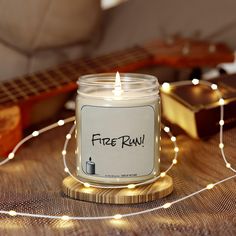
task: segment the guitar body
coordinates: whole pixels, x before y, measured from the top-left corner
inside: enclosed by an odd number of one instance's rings
[[[21,115],[20,108],[17,106],[13,106],[9,107],[0,109],[0,151],[1,149],[0,155],[2,156],[6,155],[13,149],[16,144],[22,137],[22,130]]]
[[[158,41],[144,46],[140,46],[96,58],[84,59],[68,62],[53,69],[49,69],[45,71],[7,81],[0,82],[0,156],[6,156],[22,138],[23,129],[31,125],[51,117],[58,112],[68,98],[68,92],[75,91],[77,87],[76,82],[80,76],[86,74],[112,72],[131,72],[144,67],[156,65],[161,65],[179,68],[211,67],[223,62],[232,62],[234,58],[233,52],[226,46],[222,44],[214,44],[214,50],[208,50],[212,44],[202,41],[197,41],[182,39],[177,39],[170,43],[163,41]]]
[[[0,157],[6,157],[7,155],[23,137],[23,129],[48,119],[58,113],[67,100],[68,98],[68,92],[66,88],[63,93],[53,94],[53,97],[51,94],[44,96],[39,99],[35,99],[24,102],[18,105],[8,106],[10,107],[4,107],[0,108]]]

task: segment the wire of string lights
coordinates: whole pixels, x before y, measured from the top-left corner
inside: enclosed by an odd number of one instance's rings
[[[231,170],[234,174],[228,177],[222,179],[214,183],[210,183],[204,187],[190,194],[159,206],[140,211],[128,213],[103,216],[75,216],[61,215],[63,216],[55,215],[37,214],[22,212],[17,212],[13,210],[7,211],[0,209],[0,214],[8,215],[13,216],[19,216],[39,218],[44,218],[66,220],[90,220],[119,219],[134,216],[151,212],[156,211],[160,209],[166,209],[174,205],[187,199],[197,195],[205,191],[213,189],[216,186],[232,179],[236,177],[236,171],[228,161],[224,151],[223,133],[224,119],[224,106],[225,102],[219,90],[218,91],[218,86],[207,81],[199,81],[198,79],[194,79],[191,81],[186,81],[178,82],[178,85],[187,85],[192,84],[196,86],[201,83],[206,85],[218,93],[220,109],[220,118],[219,123],[220,127],[219,140],[219,148],[226,167]],[[15,154],[20,147],[27,141],[40,135],[41,134],[46,132],[59,126],[62,126],[67,123],[72,122],[75,120],[75,117],[71,117],[64,120],[60,120],[56,123],[50,125],[37,131],[31,132],[33,133],[27,136],[19,142],[8,156],[7,158],[0,162],[0,166],[5,164],[15,157]],[[174,145],[174,157],[170,166],[165,171],[160,173],[160,175],[156,176],[151,180],[136,184],[122,185],[116,187],[119,188],[127,188],[132,189],[137,186],[147,184],[153,182],[159,178],[164,177],[167,172],[177,163],[177,158],[179,150],[179,147],[177,146],[176,137],[172,135],[169,127],[163,126],[163,130],[167,133]],[[95,185],[83,182],[75,177],[70,171],[67,165],[66,160],[67,147],[70,139],[75,128],[76,124],[74,123],[70,130],[66,135],[66,137],[62,152],[63,161],[64,165],[64,171],[70,175],[77,181],[83,183],[85,187],[103,187],[105,186]],[[162,90],[167,91],[171,90],[171,85],[168,83],[162,83]]]

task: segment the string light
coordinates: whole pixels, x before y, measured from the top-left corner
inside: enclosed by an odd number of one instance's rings
[[[130,190],[131,189],[135,188],[135,184],[130,184],[127,186]]]
[[[121,214],[117,214],[112,217],[117,220],[122,218],[122,215]]]
[[[63,126],[65,124],[64,120],[60,120],[56,123],[58,123],[58,126]]]
[[[166,126],[165,128],[164,126],[164,130],[167,134],[168,133],[170,132],[170,128]]]
[[[172,142],[175,142],[176,141],[176,137],[174,136],[172,136],[171,139]]]
[[[66,215],[63,215],[61,218],[61,219],[66,221],[70,219],[70,217]]]
[[[8,158],[11,159],[13,159],[15,155],[13,152],[12,152],[8,154]]]
[[[160,175],[160,177],[165,177],[166,175],[165,171],[164,173],[163,171]]]
[[[226,166],[227,168],[231,168],[231,164],[229,163],[227,163]]]
[[[220,143],[219,146],[220,149],[223,149],[224,148],[224,144],[222,143]]]
[[[89,188],[91,185],[88,183],[84,183],[84,187]]]
[[[179,152],[179,148],[177,147],[175,147],[174,150],[176,153]]]
[[[224,124],[224,120],[220,120],[219,122],[220,126],[223,126]]]
[[[16,211],[10,210],[8,214],[11,216],[16,216],[17,215]]]
[[[33,137],[35,137],[39,135],[39,131],[34,131],[32,134]]]
[[[212,189],[214,186],[214,184],[208,184],[206,188],[208,189]]]
[[[66,155],[67,152],[65,151],[67,150],[63,150],[62,153],[63,156]]]
[[[162,207],[165,209],[170,207],[172,204],[170,203],[165,203]]]
[[[236,178],[236,171],[227,160],[224,153],[223,134],[223,127],[224,123],[223,116],[223,106],[225,102],[219,91],[220,98],[219,103],[221,107],[221,112],[220,116],[221,118],[219,122],[220,126],[220,141],[219,145],[223,159],[227,168],[231,169],[235,174],[219,181],[213,184],[211,183],[206,186],[206,187],[171,202],[165,203],[164,205],[153,208],[151,208],[141,211],[124,214],[118,214],[111,216],[90,216],[86,217],[80,216],[65,216],[50,215],[27,213],[21,212],[17,212],[13,210],[8,211],[0,210],[0,214],[7,214],[11,216],[22,216],[42,218],[56,219],[67,220],[93,220],[116,219],[120,219],[124,217],[128,217],[143,214],[161,209],[165,209],[168,208],[174,204],[182,201],[189,198],[197,195],[216,186],[234,178]],[[66,149],[68,142],[71,138],[72,131],[75,125],[75,117],[71,117],[64,120],[59,120],[58,122],[48,126],[38,131],[34,131],[31,135],[27,136],[19,142],[5,160],[1,161],[0,165],[2,165],[14,158],[16,152],[22,145],[33,137],[35,137],[42,133],[47,132],[47,131],[70,122],[74,121],[74,124],[70,131],[66,136],[66,139],[62,153],[65,168],[64,170],[70,174],[71,174],[68,168],[67,168],[65,159],[66,155]],[[175,155],[171,165],[165,172],[161,172],[159,176],[152,179],[166,176],[166,172],[170,170],[173,165],[177,163],[177,156],[179,149],[176,143],[176,139],[171,133],[169,127],[164,127],[164,131],[170,136],[171,140],[174,144]],[[217,85],[213,84],[206,81],[201,81],[201,83],[205,84],[211,87],[212,90],[216,90],[218,89]],[[131,189],[139,185],[129,184],[127,188]],[[92,186],[88,183],[84,183],[85,188]],[[181,84],[188,84],[190,83],[185,81]],[[167,86],[170,90],[170,84],[163,87]],[[197,85],[198,83],[191,81]]]
[[[102,188],[104,189],[109,188],[118,189],[129,188],[130,185],[111,185],[113,186],[107,185],[103,185],[91,183],[87,186],[86,187]],[[76,181],[82,184],[87,184],[82,181],[71,173],[71,172],[68,168],[66,160],[66,155],[62,155],[63,159],[64,167],[68,169],[68,171],[67,173]],[[135,186],[139,186],[149,184],[154,182],[160,178],[162,176],[160,175],[155,176],[152,179],[135,184]],[[175,154],[173,159],[177,159],[178,149],[179,151],[176,141],[173,142],[174,146],[174,151],[176,150]],[[162,126],[163,129],[166,129],[167,132],[168,130],[167,134],[170,138],[173,137],[172,133],[170,132],[170,128],[165,126]],[[69,142],[70,141],[66,139],[64,145],[64,150],[66,151]],[[75,123],[70,130],[68,134],[72,135],[72,134],[75,130]],[[169,167],[165,172],[165,174],[170,171],[174,164],[173,161],[172,163]],[[162,177],[164,177],[163,175]]]
[[[177,160],[175,158],[172,162],[173,164],[177,164]]]
[[[198,85],[199,84],[199,80],[195,78],[192,80],[192,84],[194,85]]]
[[[219,104],[222,105],[224,105],[225,102],[223,98],[220,98],[219,100]]]
[[[170,84],[166,82],[165,81],[162,85],[162,87],[161,87],[163,91],[168,92],[170,91]]]
[[[211,84],[212,91],[213,90],[217,90],[218,88],[219,87],[215,84]]]

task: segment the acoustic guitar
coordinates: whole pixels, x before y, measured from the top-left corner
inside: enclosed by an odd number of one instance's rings
[[[57,112],[66,101],[68,92],[74,91],[77,87],[76,82],[79,76],[85,74],[120,71],[121,72],[130,72],[140,68],[152,65],[162,65],[181,68],[182,67],[213,67],[222,62],[230,62],[234,60],[233,54],[228,47],[220,43],[215,44],[199,41],[178,38],[178,39],[163,41],[160,40],[143,46],[138,46],[125,50],[94,58],[85,58],[65,63],[54,68],[6,81],[0,82],[0,156],[6,155],[15,145],[21,139],[23,129],[34,123],[39,121],[37,111],[42,113],[42,107],[44,107],[45,119]]]

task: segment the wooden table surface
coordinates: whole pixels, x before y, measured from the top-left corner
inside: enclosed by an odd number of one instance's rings
[[[0,167],[1,180],[0,185],[0,209],[44,214],[61,215],[86,216],[114,215],[120,213],[128,213],[142,210],[158,206],[191,193],[209,184],[234,174],[224,166],[218,147],[218,135],[204,141],[194,140],[183,134],[178,136],[177,140],[180,147],[179,159],[178,164],[169,173],[174,179],[174,193],[165,198],[145,204],[127,205],[105,205],[73,200],[63,196],[61,189],[61,182],[66,175],[63,171],[62,159],[60,155],[66,132],[70,129],[70,125],[65,125],[42,135],[29,142],[17,153],[17,157],[9,163]],[[41,219],[35,219],[24,217],[13,217],[0,215],[0,235],[89,235],[236,235],[236,178],[201,194],[174,205],[170,208],[119,220],[69,221]],[[236,151],[235,147],[236,133],[236,127],[225,132],[225,152],[233,166],[236,167]],[[162,142],[162,161],[161,168],[166,169],[173,155],[171,143],[167,137],[163,135]],[[71,169],[75,167],[74,148],[76,142],[72,141],[69,148],[68,159]]]

